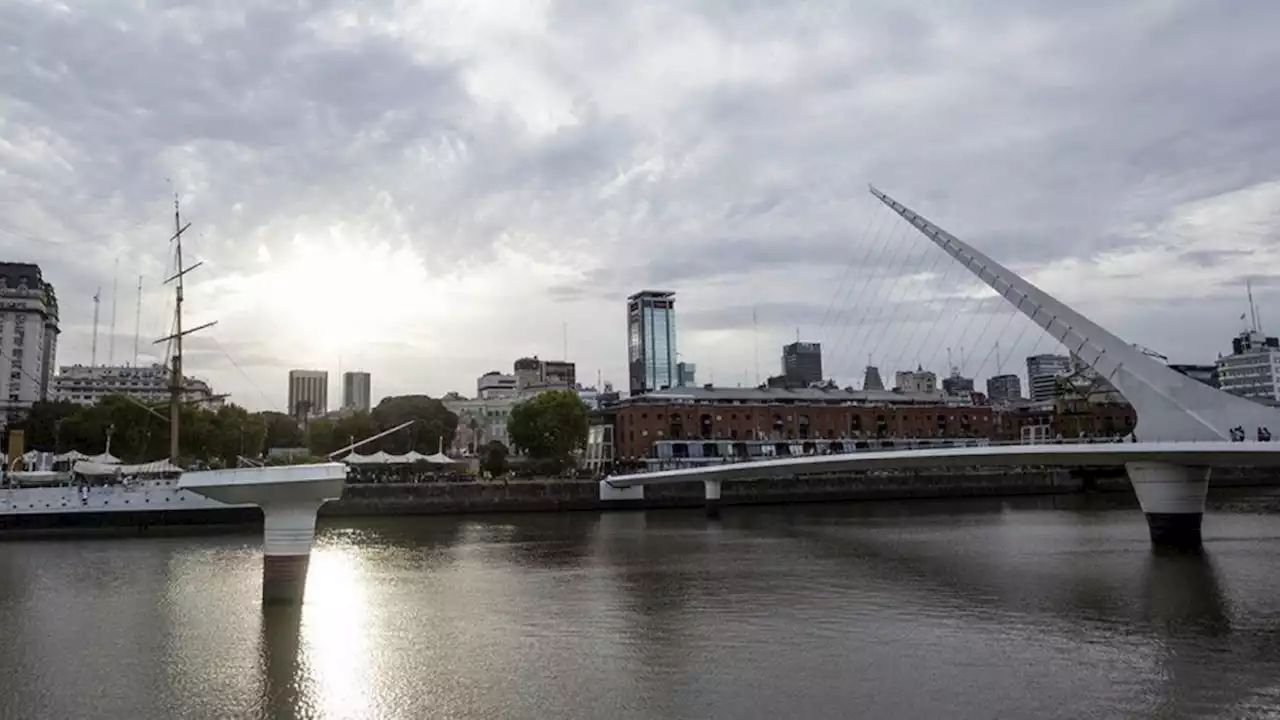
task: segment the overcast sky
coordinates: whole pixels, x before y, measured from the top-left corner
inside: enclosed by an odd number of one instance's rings
[[[1044,2],[636,2],[223,0],[181,2],[8,0],[0,4],[0,259],[40,263],[61,304],[60,365],[90,361],[94,291],[103,288],[98,360],[133,361],[137,276],[143,275],[142,360],[166,331],[171,302],[164,279],[175,190],[192,225],[186,252],[205,266],[190,275],[187,322],[219,321],[191,341],[187,368],[253,409],[283,409],[288,368],[328,368],[334,405],[340,368],[372,371],[374,394],[473,392],[475,376],[527,354],[559,359],[566,343],[581,378],[626,384],[625,296],[647,287],[676,291],[680,356],[699,365],[699,382],[746,383],[777,370],[780,344],[799,336],[825,343],[828,374],[858,383],[868,355],[885,371],[921,363],[943,373],[948,347],[967,375],[1021,369],[1025,354],[1058,348],[975,290],[968,277],[866,193],[870,182],[1122,335],[1182,362],[1210,362],[1240,329],[1250,275],[1265,329],[1280,331],[1280,79],[1280,3],[1159,0]],[[110,298],[118,258],[119,301]]]

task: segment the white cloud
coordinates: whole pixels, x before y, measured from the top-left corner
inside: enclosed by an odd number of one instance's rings
[[[565,325],[581,377],[603,376],[625,386],[624,297],[645,285],[678,291],[682,356],[720,383],[753,376],[757,343],[765,374],[795,330],[828,344],[828,368],[855,380],[868,353],[882,364],[928,359],[963,344],[973,358],[1028,353],[1036,341],[1016,320],[972,312],[980,303],[928,303],[929,298],[974,296],[973,282],[904,230],[864,231],[877,207],[864,188],[872,182],[1130,338],[1189,361],[1211,357],[1243,303],[1242,277],[1272,272],[1280,161],[1272,119],[1280,85],[1271,33],[1280,11],[1263,2],[1226,11],[1192,2],[966,3],[741,3],[365,2],[240,2],[182,4],[160,12],[129,3],[0,5],[0,257],[39,262],[59,290],[63,313],[62,362],[88,360],[94,287],[108,287],[117,256],[124,276],[145,275],[143,337],[163,334],[169,300],[164,287],[171,188],[183,193],[192,256],[208,264],[191,278],[192,319],[218,319],[215,342],[193,342],[192,367],[250,406],[282,405],[288,367],[362,367],[374,373],[375,393],[469,390],[476,375],[526,354],[561,355]],[[1266,309],[1279,285],[1260,276],[1255,287]]]

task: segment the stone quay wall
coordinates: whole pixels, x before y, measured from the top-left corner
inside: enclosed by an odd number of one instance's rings
[[[873,500],[933,499],[1065,494],[1092,492],[1133,492],[1122,468],[1081,470],[1061,469],[966,468],[948,471],[847,473],[754,481],[725,481],[722,486],[721,506]],[[701,481],[650,486],[643,501],[600,501],[597,480],[537,479],[532,480],[355,484],[347,486],[343,498],[321,507],[321,516],[339,517],[500,512],[535,512],[702,507],[705,498]],[[1280,473],[1262,468],[1214,469],[1211,487],[1249,487],[1280,484]]]

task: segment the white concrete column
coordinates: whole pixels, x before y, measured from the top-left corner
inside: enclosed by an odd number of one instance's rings
[[[323,501],[306,499],[291,502],[277,501],[261,505],[264,516],[263,601],[264,605],[299,604],[303,601],[310,553],[313,544],[318,510]]]
[[[638,485],[627,487],[615,487],[609,484],[607,479],[599,482],[599,500],[604,502],[625,501],[643,501],[645,497],[644,486]]]
[[[704,481],[705,502],[706,514],[708,518],[718,518],[721,498],[721,480],[717,479],[708,479]]]
[[[1148,523],[1151,539],[1154,545],[1184,548],[1198,548],[1201,543],[1201,528],[1209,477],[1209,468],[1173,465],[1162,463],[1135,462],[1126,464],[1126,470]]]

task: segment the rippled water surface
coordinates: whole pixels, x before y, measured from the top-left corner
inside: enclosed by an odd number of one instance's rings
[[[1280,717],[1280,518],[1239,502],[1206,518],[1207,552],[1201,557],[1153,555],[1137,510],[1085,510],[1060,500],[730,509],[718,523],[691,512],[412,518],[328,526],[312,559],[306,606],[295,613],[260,610],[260,545],[256,535],[0,542],[0,718],[330,717],[335,718],[953,718]]]

